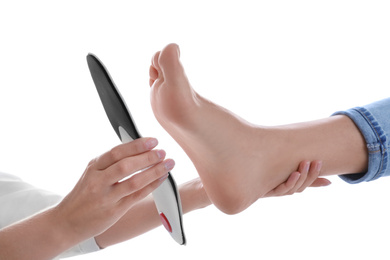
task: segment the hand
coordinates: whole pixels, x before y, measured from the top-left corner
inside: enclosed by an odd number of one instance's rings
[[[320,161],[315,161],[311,162],[307,161],[302,161],[299,166],[298,171],[292,173],[286,181],[278,186],[274,189],[267,193],[264,197],[271,197],[278,196],[291,195],[297,192],[302,192],[308,187],[321,187],[330,185],[331,183],[330,181],[324,178],[319,178],[320,170],[321,172],[322,162]]]
[[[95,236],[105,231],[119,220],[131,207],[144,198],[160,185],[168,176],[168,172],[174,167],[174,161],[170,159],[164,161],[165,153],[163,150],[152,150],[157,144],[157,140],[152,138],[142,138],[129,143],[120,145],[90,162],[87,168],[74,188],[56,208],[60,219],[58,223],[64,223],[66,229],[78,238],[82,237],[87,238]],[[140,173],[133,174],[140,170]]]

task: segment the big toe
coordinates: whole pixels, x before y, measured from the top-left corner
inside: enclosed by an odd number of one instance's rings
[[[180,50],[178,45],[173,43],[168,45],[161,51],[161,52],[158,58],[158,63],[163,74],[165,80],[169,82],[170,81],[175,81],[182,78],[184,75],[184,69],[180,61]]]

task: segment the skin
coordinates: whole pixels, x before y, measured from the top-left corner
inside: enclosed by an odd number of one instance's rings
[[[180,52],[177,44],[170,44],[154,55],[150,69],[151,103],[155,117],[164,128],[185,151],[196,167],[208,196],[214,205],[222,211],[228,214],[235,214],[244,210],[260,198],[264,197],[277,186],[286,181],[290,174],[303,159],[311,161],[321,158],[323,164],[321,176],[340,174],[359,173],[367,170],[368,154],[364,139],[355,124],[347,116],[335,116],[314,121],[281,126],[261,126],[250,123],[226,109],[199,95],[191,86],[180,61]]]
[[[59,205],[47,210],[28,219],[2,229],[0,233],[0,259],[49,259],[53,258],[62,252],[87,239],[103,233],[127,213],[133,206],[161,184],[167,177],[167,172],[174,168],[174,161],[170,159],[164,160],[165,152],[161,150],[152,150],[157,144],[157,140],[152,138],[143,138],[128,144],[124,144],[114,148],[110,151],[91,161],[75,187],[63,200]],[[147,167],[151,167],[135,175],[132,174]],[[130,176],[127,180],[120,182],[123,178]]]
[[[94,237],[99,247],[104,248],[133,238],[161,225],[160,219],[151,196],[147,196],[165,180],[166,173],[173,168],[172,159],[164,160],[165,154],[162,150],[152,150],[157,144],[150,145],[149,141],[155,138],[141,138],[133,142],[117,146],[110,151],[91,161],[75,187],[61,202],[58,206],[48,209],[29,218],[4,228],[0,230],[0,259],[14,260],[37,259],[51,259],[86,239]],[[319,178],[322,163],[318,161],[311,162],[303,160],[298,169],[291,174],[288,180],[269,192],[266,196],[283,196],[303,191],[308,186],[316,187],[330,185],[329,181]],[[183,184],[179,187],[183,209],[183,214],[212,205],[199,178]],[[139,170],[152,166],[150,168],[139,173],[120,183],[117,182]]]
[[[139,202],[120,219],[117,223],[112,226],[105,232],[95,237],[95,239],[100,247],[103,248],[131,239],[155,228],[161,225],[160,217],[157,213],[152,196],[148,196],[146,199]],[[308,162],[310,161],[304,161],[299,165],[299,169],[291,174],[287,181],[281,184],[273,190],[268,193],[265,197],[271,197],[291,195],[297,192],[301,192],[310,185],[313,187],[327,186],[331,183],[325,179],[318,180],[322,165],[320,161]],[[207,196],[200,179],[197,178],[179,186],[179,188],[182,204],[184,214],[209,206],[211,203]]]
[[[0,260],[51,259],[68,249],[89,238],[94,237],[99,247],[104,248],[135,237],[161,225],[152,196],[147,196],[167,178],[167,174],[174,166],[174,161],[170,159],[165,159],[165,151],[154,149],[158,143],[155,138],[141,138],[129,143],[120,145],[91,161],[73,190],[56,206],[0,230]],[[229,174],[216,176],[220,171],[213,171],[218,164],[206,171],[202,170],[205,165],[193,158],[194,148],[190,154],[202,177],[182,184],[179,188],[184,214],[189,212],[209,206],[212,202],[216,202],[218,207],[223,210],[217,197],[223,195],[221,188],[229,187],[225,184],[235,180]],[[284,196],[304,191],[308,187],[317,187],[326,186],[331,183],[326,179],[318,177],[323,174],[323,161],[313,160],[302,160],[291,167],[290,173],[279,179],[279,183],[265,192],[260,185],[262,197]],[[176,128],[178,132],[183,128],[194,137],[200,137],[195,134],[199,129],[193,127],[191,120],[185,121],[186,114],[189,110],[178,112],[177,107],[172,110],[160,103],[162,97],[169,98],[172,93],[164,91],[160,92],[157,86],[172,85],[170,78],[162,78],[157,54],[151,67],[152,105],[159,121],[164,125],[170,124],[169,129]],[[180,69],[179,77],[184,75],[181,65],[177,67],[178,57],[171,54],[162,56],[175,61],[167,66],[174,65],[176,70]],[[213,153],[204,155],[204,162],[212,162],[211,158],[221,159],[229,154],[217,154],[218,150]],[[181,97],[185,99],[194,94],[189,100],[196,97],[196,93],[189,88],[184,88],[186,93]],[[212,180],[216,177],[220,178],[221,183],[213,185]],[[241,120],[221,108],[217,108],[237,120]],[[177,51],[176,46],[172,45],[165,50]],[[217,139],[210,143],[214,145],[221,141]],[[227,194],[226,201],[229,202],[231,195]],[[164,109],[156,113],[156,108]],[[166,112],[168,116],[161,116]],[[238,182],[238,187],[243,184]],[[164,58],[160,59],[164,64]],[[177,140],[183,140],[177,136]],[[182,139],[189,144],[188,140]]]

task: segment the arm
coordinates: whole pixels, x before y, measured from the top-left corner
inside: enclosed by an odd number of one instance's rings
[[[139,202],[130,210],[117,222],[109,229],[103,233],[95,237],[95,239],[100,248],[104,248],[133,238],[149,231],[161,225],[160,217],[157,213],[155,205],[152,197],[148,196],[147,198]],[[319,161],[310,162],[304,160],[299,166],[296,172],[293,172],[288,179],[266,195],[268,197],[290,195],[296,192],[301,192],[308,187],[319,187],[326,186],[331,183],[327,180],[322,178],[318,178],[320,174],[322,163]],[[211,203],[203,187],[202,181],[198,178],[181,185],[179,188],[183,209],[183,214],[209,206]]]
[[[161,221],[156,209],[152,196],[148,196],[147,198],[138,203],[112,227],[103,233],[95,237],[96,241],[100,248],[105,248],[114,244],[122,242],[133,238],[149,231],[161,225]],[[179,190],[181,198],[183,213],[185,214],[195,210],[209,206],[211,203],[206,194],[203,188],[203,185],[199,178],[198,178],[181,185],[180,185]]]
[[[50,259],[58,255],[65,250],[87,239],[102,233],[114,224],[133,206],[161,184],[167,176],[167,172],[173,168],[174,162],[170,160],[164,160],[165,152],[152,150],[158,142],[150,143],[154,139],[148,138],[143,138],[132,142],[115,147],[110,151],[91,161],[86,170],[72,191],[63,199],[61,203],[54,207],[22,221],[18,222],[0,230],[0,260]],[[125,180],[120,181],[142,169],[147,169]]]
[[[88,233],[95,234],[96,243],[102,248],[130,239],[161,225],[153,200],[151,196],[141,200],[164,180],[153,181],[137,191],[139,187],[148,183],[153,179],[141,181],[133,176],[126,182],[130,187],[137,181],[138,185],[133,186],[133,192],[127,196],[128,204],[125,208],[126,213],[119,209],[112,206],[112,200],[105,201],[101,198],[109,198],[108,188],[112,191],[120,185],[116,182],[114,186],[101,181],[104,173],[115,174],[108,167],[104,170],[96,170],[107,164],[129,166],[132,158],[134,164],[134,151],[129,144],[120,146],[92,161],[74,189],[58,206],[38,214],[25,220],[0,230],[0,260],[7,259],[50,259],[90,237]],[[324,186],[330,183],[324,179],[318,178],[321,167],[317,167],[319,162],[314,162],[308,167],[304,167],[308,163],[303,161],[297,171],[292,173],[286,182],[281,184],[267,196],[280,196],[302,191],[309,186]],[[179,186],[184,214],[205,207],[211,204],[199,178]],[[153,153],[139,152],[153,161]],[[149,171],[137,176],[153,175],[157,171]],[[104,205],[108,206],[108,214],[106,210]],[[129,171],[136,171],[135,167]],[[137,161],[143,161],[138,157]],[[162,164],[157,162],[156,166]],[[128,153],[123,154],[124,150]],[[116,173],[121,171],[117,169]]]
[[[69,232],[61,223],[62,217],[56,209],[52,208],[23,221],[17,223],[0,230],[0,246],[1,244],[0,257],[1,260],[23,259],[51,259],[67,249],[82,241],[78,237]]]

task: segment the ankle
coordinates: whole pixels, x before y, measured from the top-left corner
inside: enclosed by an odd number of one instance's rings
[[[247,151],[257,151],[256,158],[257,156],[257,164],[259,179],[258,178],[257,193],[259,198],[263,197],[270,191],[275,188],[280,184],[286,181],[290,174],[292,172],[296,171],[300,161],[295,162],[294,149],[292,149],[289,143],[291,142],[288,129],[279,126],[273,127],[257,126],[255,125],[250,127],[251,135],[253,138],[252,145]]]

